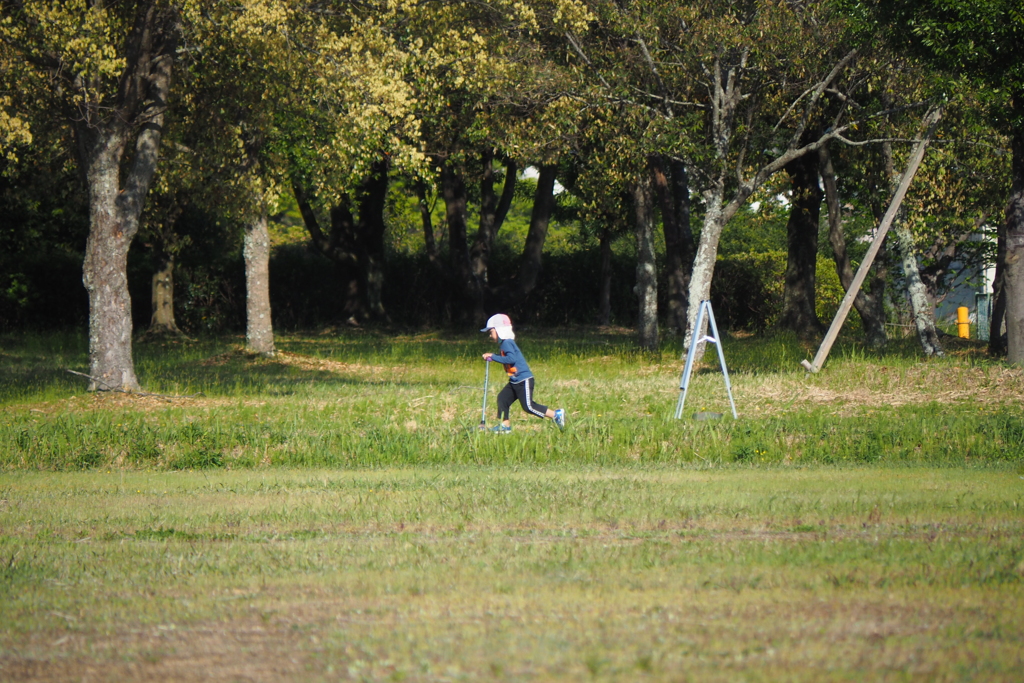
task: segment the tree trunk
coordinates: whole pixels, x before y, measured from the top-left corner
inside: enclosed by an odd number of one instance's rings
[[[293,188],[297,204],[314,248],[334,263],[339,283],[338,290],[341,303],[341,318],[347,323],[356,325],[365,313],[360,285],[358,258],[355,253],[355,231],[354,218],[346,203],[330,208],[330,233],[324,233],[311,202],[311,196],[295,181]]]
[[[496,230],[495,223],[498,199],[494,189],[494,157],[493,150],[487,148],[482,155],[481,161],[479,229],[469,252],[470,267],[473,285],[470,292],[473,300],[473,318],[479,320],[486,319],[485,298],[488,281],[489,258]]]
[[[157,201],[159,208],[153,221],[149,227],[149,236],[152,240],[152,249],[157,267],[151,279],[151,323],[145,334],[159,337],[167,335],[184,336],[176,323],[174,307],[174,272],[176,255],[188,240],[180,238],[175,233],[176,223],[182,212],[182,207],[175,195],[164,195],[161,201]]]
[[[489,261],[495,238],[502,225],[513,198],[517,177],[517,168],[515,162],[511,161],[506,162],[502,194],[499,198],[494,191],[494,153],[489,151],[482,156],[481,200],[479,229],[470,252],[470,265],[474,283],[473,293],[475,301],[474,310],[476,319],[486,318],[485,301],[489,287],[488,271]]]
[[[435,263],[437,255],[436,242],[432,221],[432,215],[431,208],[428,202],[426,185],[421,179],[415,182],[415,192],[418,200],[417,204],[423,226],[425,245],[425,252],[430,262]]]
[[[823,193],[818,180],[818,161],[816,156],[807,154],[787,164],[786,169],[792,182],[792,198],[787,229],[788,256],[784,280],[783,310],[778,326],[796,332],[799,337],[810,338],[823,332],[823,327],[816,314],[816,271],[821,202]]]
[[[694,330],[698,311],[702,301],[709,299],[711,282],[713,276],[721,234],[727,219],[723,214],[724,179],[719,178],[710,190],[698,246],[693,265],[687,300],[687,324],[684,339],[684,348],[689,349],[693,339],[698,339],[704,335],[704,330]],[[695,353],[695,361],[703,357],[703,345]]]
[[[160,266],[151,278],[152,314],[149,332],[157,335],[166,334],[180,335],[181,332],[176,324],[174,309],[173,284],[174,258],[165,254],[160,260]]]
[[[359,256],[357,226],[349,198],[345,197],[338,204],[330,208],[330,235],[328,239],[328,248],[322,251],[334,261],[338,280],[340,284],[339,291],[341,299],[341,318],[347,324],[356,325],[369,317],[366,294],[364,286],[365,280],[363,269],[365,264]]]
[[[385,235],[386,227],[384,216],[388,186],[388,170],[386,161],[373,164],[369,175],[360,182],[356,198],[358,218],[353,212],[351,200],[346,197],[330,210],[330,233],[325,236],[308,195],[298,184],[293,185],[298,206],[315,248],[335,263],[341,285],[339,291],[342,298],[342,316],[347,323],[356,324],[367,319],[386,320],[387,316],[382,303],[382,293],[384,282]],[[434,233],[427,222],[424,226],[432,239]],[[429,211],[422,217],[429,222]],[[434,247],[428,240],[428,251]]]
[[[990,324],[988,352],[993,355],[1002,355],[1006,353],[1006,341],[1003,334],[1003,325],[1005,320],[1006,298],[1006,291],[1004,285],[1005,260],[1006,254],[1006,222],[998,225],[997,234],[997,242],[996,259],[993,288],[992,312]]]
[[[269,273],[270,243],[267,212],[263,210],[251,220],[246,230],[243,247],[247,293],[247,317],[246,346],[248,351],[269,357],[275,355],[274,338],[271,320]]]
[[[658,312],[657,303],[657,273],[655,259],[653,216],[653,196],[651,173],[644,171],[633,189],[633,195],[635,214],[635,233],[637,242],[636,293],[638,300],[638,343],[641,349],[651,352],[657,351],[659,347]]]
[[[530,223],[511,303],[511,307],[518,307],[535,288],[540,274],[543,250],[554,205],[554,187],[557,169],[557,165],[542,165],[539,170]]]
[[[611,281],[612,271],[611,267],[612,257],[612,237],[611,230],[607,225],[601,230],[600,243],[600,258],[598,324],[604,326],[611,325]]]
[[[1012,184],[1006,212],[1005,230],[1006,240],[1006,252],[1004,268],[1005,308],[1005,318],[1007,334],[1007,362],[1017,365],[1024,365],[1024,125],[1020,121],[1024,114],[1024,90],[1013,93],[1013,109],[1015,128],[1011,131],[1012,169]]]
[[[449,251],[450,269],[457,287],[456,300],[457,309],[456,318],[464,321],[470,318],[474,304],[472,271],[469,258],[466,215],[467,201],[465,181],[462,175],[445,160],[440,174],[441,190],[446,209],[446,220],[449,238]]]
[[[83,267],[83,281],[89,296],[89,335],[90,375],[94,378],[88,390],[116,390],[131,391],[140,389],[133,365],[131,301],[127,284],[127,255],[131,242],[138,230],[139,213],[124,210],[118,200],[121,189],[119,181],[120,162],[123,157],[125,132],[120,124],[114,122],[112,131],[106,127],[80,131],[79,135],[89,195],[90,215],[90,228]]]
[[[695,249],[690,223],[690,205],[688,180],[685,165],[677,160],[669,160],[663,157],[653,156],[649,159],[654,185],[660,205],[665,243],[665,270],[667,289],[667,325],[678,334],[684,335],[686,327],[686,301]]]
[[[934,306],[928,295],[927,290],[920,276],[916,255],[914,251],[914,238],[905,221],[898,215],[894,222],[894,226],[908,293],[913,311],[916,328],[924,351],[927,356],[943,356],[944,352],[939,341],[935,323]]]
[[[359,220],[356,231],[357,251],[366,299],[366,307],[371,320],[388,320],[382,301],[382,293],[384,281],[385,238],[386,228],[384,215],[388,188],[388,164],[381,160],[373,165],[369,176],[362,182],[358,199]]]
[[[96,93],[84,88],[76,70],[59,68],[52,73],[62,84],[71,112],[71,123],[75,132],[79,165],[88,187],[90,228],[83,265],[83,281],[89,297],[89,350],[91,383],[88,390],[139,390],[133,362],[131,303],[127,285],[127,252],[138,230],[145,198],[155,173],[170,89],[172,68],[178,37],[178,18],[174,8],[158,8],[155,2],[139,5],[132,30],[127,39],[126,61],[119,91],[110,101],[99,102]],[[134,142],[131,156],[125,150]]]
[[[849,290],[854,278],[854,272],[848,254],[842,224],[842,214],[835,174],[828,147],[824,145],[819,151],[820,172],[824,186],[829,226],[829,240],[833,250],[837,274],[844,290]],[[878,277],[879,272],[876,265],[876,275],[873,279],[869,288],[871,293],[867,294],[862,290],[857,293],[853,305],[861,319],[866,341],[869,346],[879,348],[887,344],[887,337],[884,326],[884,309],[882,295],[884,288],[884,278]]]

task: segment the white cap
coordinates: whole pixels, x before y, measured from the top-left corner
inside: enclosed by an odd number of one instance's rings
[[[504,314],[495,314],[488,319],[485,327],[479,331],[484,332],[495,329],[498,335],[499,339],[515,339],[512,329],[512,324],[510,318]]]

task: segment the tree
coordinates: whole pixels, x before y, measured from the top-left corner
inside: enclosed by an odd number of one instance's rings
[[[341,5],[330,21],[309,35],[301,68],[293,63],[284,110],[275,122],[282,135],[281,154],[287,158],[289,179],[314,248],[334,262],[342,283],[338,293],[342,318],[352,324],[388,318],[382,300],[384,281],[385,208],[389,185],[399,174],[415,175],[423,171],[424,162],[415,88],[416,50],[430,51],[416,27],[426,9],[417,3],[376,2]],[[431,225],[427,245],[434,238]],[[428,187],[421,187],[425,201]]]
[[[1006,141],[991,125],[983,108],[972,91],[961,91],[946,106],[947,111],[925,163],[907,198],[907,224],[913,234],[920,261],[920,275],[931,299],[941,302],[956,281],[972,271],[980,273],[995,261],[995,229],[990,219],[1001,220],[1006,187],[1010,176],[1010,155],[999,152],[1006,147]]]
[[[644,350],[654,352],[658,350],[659,342],[659,335],[657,309],[657,277],[654,244],[654,194],[651,177],[646,173],[640,173],[632,188],[635,233],[637,245],[637,259],[635,292],[638,300],[638,345]]]
[[[186,182],[199,190],[198,199],[241,226],[246,287],[246,350],[266,357],[276,354],[270,302],[270,244],[268,216],[280,193],[283,164],[274,147],[278,137],[275,127],[278,105],[288,90],[288,73],[295,60],[292,40],[307,36],[299,30],[291,31],[297,22],[291,4],[253,1],[240,5],[217,5],[206,9],[203,22],[194,23],[190,37],[203,47],[188,60],[183,76],[188,92],[181,111],[182,137],[194,163],[185,168]],[[257,75],[250,78],[238,78],[245,70]]]
[[[668,326],[681,336],[686,331],[686,300],[696,248],[691,226],[691,208],[689,179],[685,164],[682,160],[664,155],[653,155],[648,159],[662,221],[665,249],[665,279],[667,283],[666,301]]]
[[[769,178],[806,154],[814,154],[831,140],[843,138],[864,114],[856,96],[864,81],[857,67],[865,47],[854,44],[847,20],[831,11],[829,3],[739,3],[711,0],[685,5],[657,0],[626,5],[596,0],[588,4],[600,21],[587,37],[570,35],[566,37],[599,95],[628,108],[650,121],[643,138],[644,150],[683,160],[692,186],[700,191],[703,201],[703,221],[689,283],[686,346],[701,301],[708,298],[721,232],[738,210]],[[825,103],[830,107],[817,135],[812,135]]]
[[[849,73],[858,54],[846,41],[841,21],[819,23],[815,10],[822,8],[811,5],[806,8],[766,6],[744,15],[727,8],[708,15],[703,58],[708,60],[705,83],[709,93],[706,210],[688,295],[688,334],[684,346],[704,332],[693,328],[700,302],[708,298],[718,244],[723,229],[742,204],[772,175],[838,137],[853,125],[853,89],[860,81]],[[783,44],[788,63],[781,69],[771,69],[759,64],[760,46],[766,35]],[[810,126],[828,90],[843,100],[825,131],[815,136]],[[750,128],[767,118],[773,111],[777,122],[759,132]],[[797,40],[813,45],[820,56],[811,57]],[[791,80],[785,74],[787,66],[797,78]]]
[[[183,208],[179,194],[175,192],[156,192],[145,212],[145,219],[141,234],[151,251],[154,262],[154,270],[151,280],[152,315],[147,335],[165,335],[184,336],[176,321],[174,301],[174,272],[177,255],[190,241],[188,237],[179,236],[175,229]]]
[[[780,327],[792,330],[802,337],[810,337],[821,332],[823,328],[816,314],[815,277],[821,204],[824,194],[819,182],[819,167],[817,155],[807,154],[790,162],[785,169],[791,180],[792,187],[789,219],[787,223],[787,264],[785,275],[782,316],[779,323]]]
[[[89,192],[90,228],[83,268],[83,280],[89,295],[89,351],[91,390],[137,390],[139,386],[133,363],[131,306],[126,274],[128,249],[139,228],[145,197],[155,172],[171,86],[171,75],[180,33],[179,8],[171,1],[141,0],[113,5],[77,3],[55,4],[22,0],[3,2],[0,38],[9,61],[12,51],[32,67],[21,85],[36,94],[36,116],[51,112],[60,117],[74,132],[79,168]]]
[[[965,78],[986,91],[992,102],[995,122],[1009,135],[1012,158],[1012,177],[1000,241],[1006,248],[1000,252],[998,266],[1002,282],[997,284],[997,306],[1005,306],[1007,334],[1007,361],[1024,365],[1024,52],[1019,48],[1024,42],[1024,14],[1018,0],[861,0],[852,4],[852,9],[866,11],[897,47],[911,51],[954,78]],[[998,347],[998,327],[990,337]]]
[[[914,238],[906,220],[906,210],[904,206],[896,217],[893,223],[898,242],[898,249],[901,258],[908,296],[910,300],[919,339],[926,356],[943,356],[944,352],[939,341],[935,321],[934,306],[928,295],[927,290],[921,278],[914,242]],[[922,144],[926,144],[930,142],[942,114],[942,107],[932,107],[926,115],[924,123],[927,127]],[[891,167],[891,149],[886,145],[885,151]],[[898,185],[901,180],[893,177],[894,185]]]
[[[315,247],[344,268],[348,286],[338,293],[350,319],[384,318],[381,298],[385,199],[390,168],[420,157],[406,141],[417,123],[409,117],[409,90],[401,83],[402,55],[382,26],[394,17],[396,4],[385,2],[382,17],[369,16],[365,7],[353,5],[332,13],[311,12],[303,5],[253,0],[248,5],[219,7],[198,37],[205,47],[190,64],[189,147],[209,178],[216,179],[203,194],[244,228],[243,245],[247,287],[247,348],[267,356],[275,353],[270,305],[268,216],[287,189],[293,190]],[[330,229],[321,228],[324,213],[329,215]],[[246,71],[256,74],[251,78],[237,77]]]
[[[554,2],[445,3],[421,18],[412,52],[412,79],[417,95],[417,114],[423,122],[424,142],[432,171],[424,180],[436,185],[445,202],[445,221],[448,237],[448,266],[445,279],[463,317],[480,320],[488,307],[518,308],[537,284],[547,232],[555,202],[553,190],[566,123],[577,111],[566,106],[562,75],[537,44],[538,14],[550,14],[553,6],[574,4],[565,0]],[[530,165],[540,168],[529,232],[516,277],[510,283],[495,283],[490,280],[488,260],[513,196],[519,169]],[[470,225],[470,208],[477,201],[478,225],[474,232]],[[500,195],[494,190],[499,173],[504,177]]]
[[[648,46],[648,39],[661,33],[656,20],[651,21],[647,6],[626,7],[606,2],[593,2],[585,18],[595,23],[586,41],[580,24],[565,26],[564,34],[578,65],[584,86],[577,96],[602,115],[587,117],[602,124],[598,126],[586,125],[587,155],[576,162],[591,165],[603,158],[603,170],[585,175],[598,184],[587,193],[596,198],[589,202],[591,210],[607,220],[616,214],[615,198],[625,194],[632,202],[632,215],[627,222],[633,225],[636,242],[637,264],[634,291],[638,299],[638,344],[651,352],[658,348],[658,294],[653,232],[656,210],[660,210],[665,240],[670,326],[681,332],[685,329],[684,309],[693,253],[693,242],[689,221],[689,187],[686,167],[677,148],[663,142],[680,133],[673,93],[661,74]],[[610,230],[606,229],[601,234],[602,260],[602,310],[607,310],[607,264],[610,258]],[[635,91],[645,92],[642,101],[637,100]]]
[[[346,195],[341,196],[329,213],[330,229],[324,230],[305,190],[299,185],[295,185],[294,190],[301,214],[315,248],[334,262],[341,271],[343,295],[342,310],[345,321],[353,325],[365,320],[384,320],[386,316],[381,299],[385,225],[384,213],[388,184],[388,164],[380,160],[358,185],[353,199]]]
[[[598,325],[611,325],[613,242],[634,227],[636,212],[633,203],[633,184],[642,174],[638,159],[632,159],[631,154],[636,151],[635,135],[617,115],[616,108],[607,104],[587,108],[576,121],[580,134],[571,136],[572,145],[565,152],[569,160],[563,180],[566,191],[579,207],[577,212],[582,241],[597,242],[600,262],[596,285],[598,300]]]
[[[818,151],[819,170],[824,188],[828,219],[828,237],[840,283],[845,290],[850,291],[855,276],[844,228],[844,213],[830,146],[823,146]],[[874,275],[870,280],[866,289],[859,289],[852,303],[860,316],[867,344],[878,349],[886,344],[884,297],[886,278],[884,259],[876,259]],[[873,225],[877,225],[882,216],[880,205],[874,213]]]

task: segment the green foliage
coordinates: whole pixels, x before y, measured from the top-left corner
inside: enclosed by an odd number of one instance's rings
[[[779,195],[787,196],[786,191],[773,184],[758,194],[758,199],[737,212],[723,232],[720,242],[718,252],[720,256],[730,256],[754,253],[763,253],[783,251],[787,250],[787,224],[789,216],[788,201],[780,201]]]
[[[742,165],[761,164],[791,133],[793,120],[781,113],[855,43],[849,33],[850,17],[865,17],[867,2],[837,14],[832,3],[623,3],[541,1],[489,3],[348,3],[324,14],[293,3],[201,3],[184,5],[185,43],[175,67],[176,94],[162,157],[160,191],[182,190],[193,207],[176,227],[189,242],[178,258],[176,302],[179,325],[193,335],[240,330],[244,319],[244,290],[236,237],[257,196],[271,205],[297,176],[317,188],[323,209],[350,191],[367,165],[387,153],[396,172],[431,177],[421,157],[432,154],[462,163],[486,148],[534,162],[559,157],[574,194],[551,234],[541,284],[516,317],[535,324],[591,323],[597,308],[595,234],[628,230],[629,208],[622,195],[650,152],[669,153],[688,159],[694,193],[708,186],[714,153],[707,124],[707,65],[715,55],[750,53],[741,81],[757,88],[757,97],[741,98],[739,107],[760,106],[735,132],[733,155],[749,142]],[[19,152],[23,166],[5,166],[2,207],[8,220],[0,230],[0,322],[7,327],[82,323],[85,313],[77,266],[84,228],[81,198],[56,153],[47,163]],[[781,291],[778,256],[756,256],[785,248],[781,208],[767,200],[759,212],[740,211],[724,232],[715,301],[722,326],[753,331],[773,327]],[[103,84],[119,71],[117,36],[136,6],[49,5],[35,2],[11,7],[2,35],[34,41]],[[959,60],[1014,60],[1005,47],[1018,44],[1020,11],[1004,0],[986,0],[973,15],[969,3],[946,3],[948,14],[928,14],[941,4],[893,5],[897,13],[930,48],[942,47]],[[385,306],[395,324],[446,324],[458,315],[455,301],[422,255],[421,227],[413,208],[394,210],[384,289]],[[325,261],[292,244],[275,253],[272,282],[274,322],[282,330],[319,328],[341,320],[338,278]],[[976,146],[977,160],[955,154],[928,185],[943,190],[985,174],[986,192],[926,196],[918,217],[933,246],[993,204],[992,192],[1006,169],[990,170],[989,147]],[[66,131],[44,125],[54,112],[40,81],[6,41],[0,47],[6,95],[0,96],[0,134],[25,142],[7,111],[32,110],[33,154],[68,143]],[[490,283],[499,288],[512,280],[529,213],[528,195],[517,202],[496,243]],[[889,69],[879,52],[859,61],[856,81],[871,84],[858,105],[872,110],[880,92],[906,100],[906,77]],[[884,183],[855,183],[875,171],[851,163],[841,170],[842,198],[861,212],[846,223],[860,235],[870,222],[866,206],[884,195]],[[635,320],[634,275],[629,240],[619,240],[613,266],[613,318],[618,324]],[[148,320],[148,267],[135,251],[129,265],[137,328]],[[836,296],[831,267],[819,267],[819,317],[828,319]],[[592,66],[566,43],[566,30],[577,37]],[[893,116],[884,119],[895,127],[869,136],[900,137]],[[659,66],[657,74],[639,48],[641,39]],[[445,260],[441,211],[434,220]],[[951,133],[975,141],[973,129]]]
[[[21,155],[18,163],[0,161],[0,255],[0,328],[11,329],[24,327],[43,328],[63,327],[85,324],[87,301],[82,279],[82,252],[88,232],[88,220],[83,193],[77,178],[58,156],[40,142],[38,148]]]
[[[1024,11],[1017,0],[930,0],[863,2],[874,11],[880,26],[886,27],[891,38],[896,44],[909,49],[950,73],[969,74],[996,88],[1024,84],[1024,61],[1019,46],[1024,43]]]
[[[738,254],[719,258],[716,265],[715,278],[712,283],[712,302],[718,324],[723,329],[763,332],[775,326],[782,312],[787,254],[783,252]],[[817,315],[825,324],[832,319],[845,293],[836,274],[834,262],[819,255],[816,269]]]

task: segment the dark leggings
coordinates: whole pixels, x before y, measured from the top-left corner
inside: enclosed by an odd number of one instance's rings
[[[512,404],[518,399],[524,411],[541,418],[545,418],[548,407],[533,401],[534,378],[531,377],[522,382],[514,384],[510,382],[502,389],[497,398],[498,404],[498,420],[509,420],[509,410]]]

